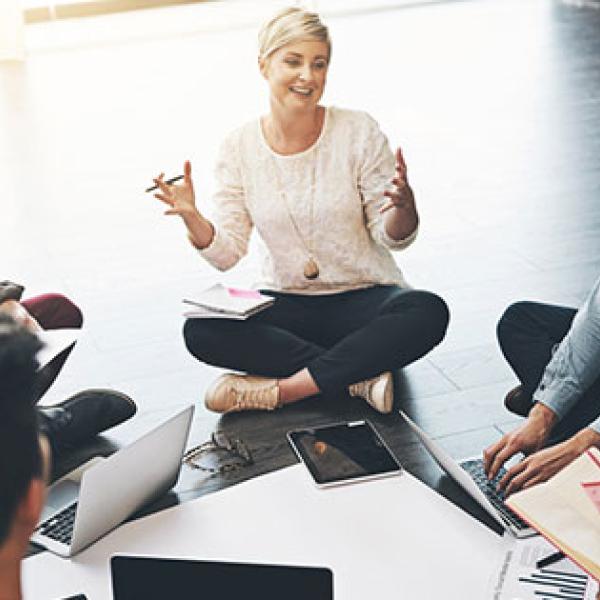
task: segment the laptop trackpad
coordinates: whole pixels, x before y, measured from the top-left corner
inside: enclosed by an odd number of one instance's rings
[[[78,499],[80,484],[69,479],[65,479],[58,482],[49,488],[48,494],[41,518],[41,522],[45,520],[55,513],[61,510]]]

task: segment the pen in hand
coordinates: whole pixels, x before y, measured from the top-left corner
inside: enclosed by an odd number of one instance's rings
[[[176,182],[184,178],[184,175],[181,175],[174,177],[163,182],[166,184],[171,184]],[[150,192],[154,190],[158,189],[158,185],[153,185],[155,186],[150,187],[145,190],[145,192]]]

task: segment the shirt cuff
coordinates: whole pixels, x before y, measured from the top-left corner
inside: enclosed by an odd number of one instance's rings
[[[557,380],[550,376],[545,375],[533,395],[533,403],[538,402],[550,408],[557,416],[560,421],[577,402],[580,396],[580,392],[576,382],[568,378]]]
[[[217,227],[213,225],[214,233],[213,237],[209,245],[204,248],[196,248],[199,254],[210,264],[219,270],[224,271],[232,267],[238,261],[237,257],[232,256],[231,245],[228,240],[220,231]]]
[[[419,222],[411,234],[404,238],[400,240],[396,240],[390,237],[387,233],[385,226],[385,222],[383,218],[381,219],[380,234],[380,238],[383,244],[387,247],[394,250],[398,250],[403,249],[409,246],[416,239],[419,229]]]
[[[587,426],[590,428],[596,432],[596,433],[600,434],[600,417],[599,417],[589,425]]]

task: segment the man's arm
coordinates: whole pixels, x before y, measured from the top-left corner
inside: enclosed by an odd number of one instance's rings
[[[546,480],[589,447],[600,443],[600,418],[562,444],[538,452],[548,438],[553,427],[575,404],[600,375],[600,278],[595,284],[583,305],[577,313],[569,331],[560,344],[546,368],[541,381],[533,396],[534,404],[525,423],[513,431],[503,436],[501,440],[484,451],[484,466],[489,477],[493,478],[504,463],[519,452],[531,455],[510,469],[499,484],[510,492]]]
[[[533,396],[533,401],[543,404],[552,410],[560,421],[575,404],[600,375],[600,279],[598,279],[583,305],[577,313],[569,331],[558,347],[545,370],[541,381]]]

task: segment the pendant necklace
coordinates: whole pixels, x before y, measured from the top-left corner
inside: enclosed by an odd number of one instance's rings
[[[307,239],[303,236],[297,223],[292,213],[284,187],[282,183],[279,171],[279,165],[275,164],[275,169],[277,181],[280,189],[280,194],[290,220],[292,224],[297,236],[304,248],[308,257],[304,265],[303,274],[306,279],[313,280],[319,277],[320,272],[319,267],[314,257],[313,246],[314,212],[314,204],[316,177],[317,149],[315,149],[311,176],[309,214],[309,235]]]

